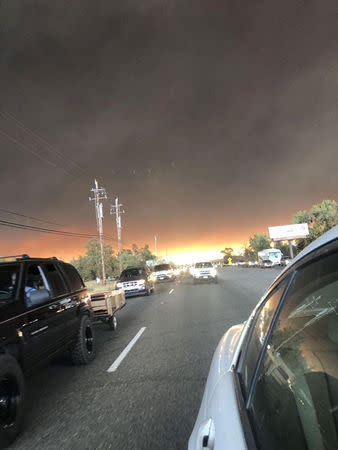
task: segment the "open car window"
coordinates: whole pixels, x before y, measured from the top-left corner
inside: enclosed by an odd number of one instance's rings
[[[7,305],[7,304],[15,299],[16,294],[18,286],[19,269],[19,265],[15,265],[11,264],[12,265],[1,265],[0,268],[0,308]]]

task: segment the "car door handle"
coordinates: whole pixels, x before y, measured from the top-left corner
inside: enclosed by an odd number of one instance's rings
[[[52,310],[56,310],[60,309],[60,305],[58,304],[53,304],[49,306],[49,309]]]
[[[215,437],[215,428],[213,420],[211,418],[204,422],[203,422],[199,428],[198,433],[198,448],[202,450],[212,450],[214,449]]]

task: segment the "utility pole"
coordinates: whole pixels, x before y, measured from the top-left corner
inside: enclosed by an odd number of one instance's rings
[[[156,258],[158,261],[158,257],[157,244],[157,235],[154,235],[154,246]]]
[[[104,255],[103,232],[103,225],[102,221],[103,217],[103,205],[101,201],[107,198],[106,192],[104,188],[98,188],[98,183],[95,178],[95,188],[92,188],[91,191],[93,194],[93,198],[89,197],[89,201],[94,201],[95,206],[96,218],[97,228],[99,236],[100,248],[101,257],[102,273],[102,279],[104,284],[106,284],[106,277],[105,266]]]
[[[121,239],[122,233],[122,229],[121,214],[125,213],[126,212],[122,209],[123,205],[119,203],[118,198],[116,198],[115,201],[115,205],[111,205],[110,214],[113,215],[115,214],[116,218],[117,233],[118,241],[118,250],[119,264],[120,274],[122,271],[122,243]]]

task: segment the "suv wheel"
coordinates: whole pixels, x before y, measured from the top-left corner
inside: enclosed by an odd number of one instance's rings
[[[6,447],[13,441],[19,432],[22,424],[24,412],[24,402],[25,386],[23,373],[17,361],[11,355],[0,355],[0,444]]]
[[[96,344],[94,335],[92,322],[88,316],[82,316],[77,336],[75,341],[71,350],[71,358],[74,364],[87,364],[92,361],[95,357],[96,351]]]

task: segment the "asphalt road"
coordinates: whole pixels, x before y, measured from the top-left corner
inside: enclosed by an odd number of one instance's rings
[[[75,367],[63,359],[51,363],[29,378],[27,382],[27,417],[24,431],[11,448],[22,449],[185,449],[198,411],[213,352],[220,338],[229,327],[245,320],[260,297],[279,271],[275,269],[244,269],[234,267],[219,270],[219,284],[203,284],[193,285],[189,279],[158,285],[153,296],[127,299],[127,306],[118,314],[119,326],[117,333],[111,332],[106,324],[99,324],[95,327],[98,344],[98,357],[88,366]],[[147,328],[114,373],[107,370],[143,326]]]

